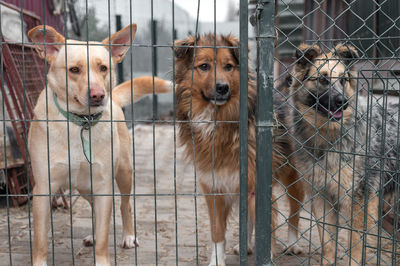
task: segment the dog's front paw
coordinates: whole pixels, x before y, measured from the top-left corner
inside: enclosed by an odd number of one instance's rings
[[[223,260],[218,259],[218,266],[226,266],[225,261]],[[216,261],[211,261],[209,265],[210,266],[217,266],[217,265]]]
[[[212,253],[210,261],[209,266],[217,266],[215,265],[221,266],[225,266],[225,241],[217,243],[213,243],[212,241],[211,245]]]
[[[86,236],[83,240],[83,245],[89,247],[89,246],[93,246],[93,241],[94,243],[93,238],[93,236],[91,235]]]
[[[303,250],[301,247],[299,247],[297,243],[292,245],[287,249],[288,254],[289,252],[291,256],[292,255],[299,255],[305,252]]]
[[[124,233],[123,237],[122,242],[121,244],[122,248],[131,249],[129,248],[134,248],[135,246],[139,246],[138,238],[137,240],[135,236],[136,235],[125,235]]]
[[[40,262],[36,261],[34,261],[33,264],[33,266],[47,266],[47,262],[45,261]]]
[[[240,251],[240,246],[238,243],[234,248],[234,253],[237,255],[239,255]],[[253,246],[250,244],[248,244],[248,248],[247,253],[250,254],[248,255],[253,254]]]

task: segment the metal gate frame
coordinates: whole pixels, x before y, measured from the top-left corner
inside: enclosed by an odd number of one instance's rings
[[[257,76],[257,103],[256,138],[257,147],[256,154],[256,170],[257,174],[256,199],[255,249],[255,261],[256,265],[272,265],[271,256],[271,238],[272,234],[271,230],[272,196],[272,160],[273,100],[274,75],[273,71],[274,59],[274,24],[275,4],[275,0],[259,0],[254,13],[256,24],[257,62],[258,67]],[[248,108],[247,110],[248,99],[248,0],[241,0],[240,3],[240,235],[239,239],[240,245],[240,261],[241,265],[247,265],[247,232],[248,212],[247,208],[248,176]]]

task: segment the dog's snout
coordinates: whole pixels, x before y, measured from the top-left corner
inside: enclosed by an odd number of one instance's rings
[[[333,99],[333,107],[336,109],[342,108],[343,110],[347,109],[348,105],[348,100],[346,96],[342,94],[337,94]]]
[[[226,83],[217,83],[216,86],[216,91],[217,95],[218,95],[222,96],[227,94],[229,91],[229,85]]]
[[[105,94],[104,90],[100,89],[90,89],[90,103],[93,104],[98,104],[102,102],[105,96]]]

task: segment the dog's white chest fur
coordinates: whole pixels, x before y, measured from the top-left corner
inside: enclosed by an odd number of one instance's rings
[[[225,169],[214,170],[214,176],[211,171],[207,172],[199,171],[199,180],[203,185],[207,185],[212,192],[213,190],[220,193],[236,193],[239,185],[239,173],[230,169],[225,168]]]
[[[206,138],[211,137],[214,129],[214,109],[209,106],[208,106],[200,113],[192,116],[192,126],[195,131],[200,133],[203,138]],[[187,116],[190,117],[190,111]]]
[[[199,178],[201,183],[208,186],[210,190],[213,190],[226,193],[236,193],[239,183],[239,173],[231,169],[225,168],[223,169],[215,169],[214,172],[210,171],[200,171]],[[192,126],[194,131],[201,134],[201,138],[211,138],[215,127],[214,121],[214,111],[213,105],[208,105],[200,114],[193,115],[192,120],[193,121]],[[190,116],[190,112],[188,115]]]

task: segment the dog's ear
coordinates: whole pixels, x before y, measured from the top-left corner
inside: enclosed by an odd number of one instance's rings
[[[228,45],[226,46],[230,46],[235,47],[229,49],[232,55],[235,59],[238,64],[239,64],[240,59],[239,44],[240,43],[239,39],[234,36],[230,34],[228,35],[223,37],[223,39]],[[248,51],[250,52],[250,48]]]
[[[53,61],[56,57],[58,52],[65,42],[64,36],[59,33],[53,28],[51,26],[43,25],[39,25],[32,29],[28,32],[28,36],[32,42],[35,42],[34,46],[37,52],[41,58],[45,58],[49,62]]]
[[[127,51],[129,50],[131,42],[133,41],[137,30],[137,25],[134,23],[115,33],[109,38],[104,39],[102,42],[110,52],[113,59],[116,63],[118,63],[122,61]]]
[[[178,40],[174,42],[175,49],[174,47],[175,55],[176,59],[181,59],[185,57],[191,57],[192,52],[195,41],[195,37],[193,36],[189,36],[189,37],[183,40]]]
[[[353,46],[345,44],[340,44],[336,45],[332,52],[333,54],[337,56],[343,61],[345,65],[349,65],[355,60],[359,58],[359,55],[357,51]]]
[[[295,53],[296,61],[296,63],[301,65],[304,66],[313,62],[315,58],[321,55],[321,50],[319,46],[317,45],[310,46],[310,45],[305,44],[301,44],[298,48]]]

